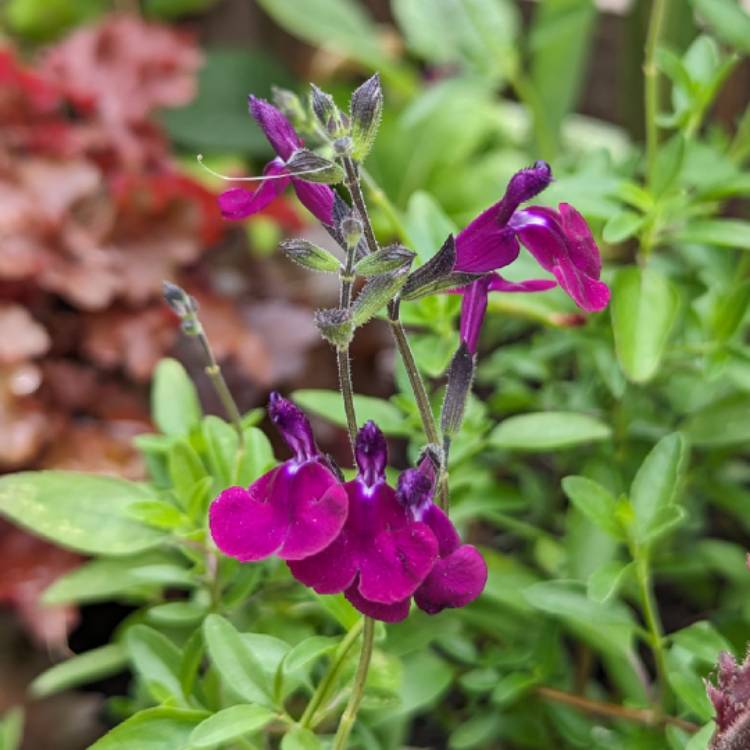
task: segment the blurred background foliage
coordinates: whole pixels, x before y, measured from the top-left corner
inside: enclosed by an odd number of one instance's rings
[[[241,227],[221,225],[213,196],[222,183],[199,168],[196,152],[217,170],[237,175],[259,169],[270,151],[245,110],[247,93],[270,96],[274,85],[304,93],[309,79],[334,92],[342,104],[355,83],[379,69],[387,98],[381,130],[364,178],[380,238],[399,238],[424,258],[495,199],[513,171],[540,157],[552,163],[556,181],[540,198],[573,203],[590,221],[604,256],[604,278],[614,289],[610,311],[584,320],[556,290],[539,296],[494,294],[481,346],[480,375],[451,467],[453,517],[491,565],[490,581],[482,599],[465,610],[432,618],[419,614],[381,634],[358,746],[391,747],[700,749],[707,747],[712,713],[702,683],[722,649],[743,653],[750,635],[750,576],[744,562],[750,531],[750,17],[737,0],[667,2],[659,41],[644,72],[644,49],[655,3],[592,0],[5,0],[0,3],[0,465],[4,469],[74,469],[155,481],[170,489],[180,479],[178,456],[165,469],[165,452],[184,439],[214,482],[226,480],[212,451],[223,430],[214,416],[175,426],[155,397],[155,420],[148,414],[148,383],[161,356],[175,353],[195,376],[206,412],[219,412],[194,353],[159,302],[160,281],[168,276],[200,299],[202,319],[244,410],[262,405],[270,387],[290,391],[317,418],[324,446],[346,463],[344,423],[334,368],[309,319],[336,297],[335,283],[306,277],[273,252],[282,235],[303,233],[320,241],[302,210],[287,197]],[[87,747],[114,720],[164,701],[197,652],[190,633],[201,631],[218,670],[208,672],[201,687],[219,710],[235,700],[220,692],[227,657],[215,652],[226,628],[271,637],[283,653],[313,636],[335,636],[350,616],[291,587],[286,571],[271,564],[239,570],[224,560],[225,610],[235,626],[206,618],[205,570],[184,551],[125,547],[111,558],[100,545],[65,537],[0,490],[0,510],[35,537],[6,521],[0,529],[0,600],[11,606],[0,622],[0,709],[26,703],[24,749]],[[374,417],[391,439],[396,464],[415,458],[421,442],[418,414],[385,332],[377,321],[356,338],[353,364],[361,420]],[[457,302],[452,296],[404,305],[420,366],[441,403],[441,378],[457,343]],[[161,516],[143,507],[138,521],[186,539],[203,521]],[[103,647],[89,662],[64,661],[34,685],[43,701],[23,698],[26,684],[70,645],[75,653]],[[169,365],[161,371],[162,392],[193,414],[191,390]],[[19,712],[9,712],[0,728],[0,749],[14,750],[21,735]],[[663,710],[681,720],[655,725],[650,714],[660,684]],[[273,673],[281,657],[263,640],[264,672]],[[658,111],[644,111],[645,89],[653,82]],[[530,260],[520,258],[511,275],[535,275]],[[291,674],[291,696],[311,673]],[[316,747],[295,736],[283,748]],[[55,517],[63,527],[70,509],[62,503]],[[323,646],[303,669],[319,669]],[[272,449],[253,433],[267,461]]]

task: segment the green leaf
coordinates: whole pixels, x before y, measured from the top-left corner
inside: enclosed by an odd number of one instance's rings
[[[750,250],[750,222],[737,219],[702,219],[690,222],[678,231],[675,240],[678,242],[704,244],[735,249]]]
[[[124,646],[120,644],[109,644],[72,657],[52,667],[36,677],[29,687],[30,692],[37,697],[44,697],[77,686],[98,680],[123,671],[127,667],[128,658]]]
[[[544,116],[545,127],[549,128],[557,139],[563,119],[574,108],[580,92],[586,70],[586,62],[592,38],[596,16],[596,10],[593,0],[544,0],[538,6],[532,24],[529,40],[532,59],[531,80],[541,103],[540,112],[535,112],[535,116]]]
[[[729,397],[712,403],[688,417],[683,425],[682,429],[691,444],[700,447],[716,447],[720,446],[747,443],[750,439],[750,396],[743,394]]]
[[[691,0],[693,6],[722,41],[734,46],[739,50],[750,54],[750,15],[743,10],[738,0]]]
[[[137,503],[154,499],[149,490],[136,483],[104,476],[62,471],[17,472],[0,478],[0,512],[15,523],[58,544],[86,554],[127,555],[155,546],[165,538],[162,532],[131,520],[132,507]]]
[[[608,490],[599,484],[583,476],[567,476],[562,481],[562,487],[565,493],[572,503],[597,526],[615,538],[624,539],[624,532],[616,516],[616,500]]]
[[[285,734],[281,741],[281,750],[322,750],[323,746],[321,740],[310,730],[299,726],[294,728]]]
[[[10,709],[5,713],[0,721],[0,750],[19,750],[23,734],[24,716],[23,708],[15,707]]]
[[[559,618],[578,636],[594,647],[608,654],[629,657],[634,630],[634,622],[628,609],[616,602],[602,603],[591,601],[578,583],[557,580],[538,583],[523,590],[523,597],[535,608]]]
[[[171,446],[168,453],[168,468],[174,491],[183,508],[188,508],[195,485],[206,476],[206,471],[196,451],[184,440],[180,439],[175,441]]]
[[[85,603],[116,598],[121,595],[125,597],[135,596],[153,586],[165,586],[183,588],[196,586],[196,581],[184,565],[178,564],[173,556],[165,552],[151,550],[134,556],[111,558],[102,558],[86,563],[56,580],[43,594],[43,602],[49,605],[73,603]]]
[[[263,156],[271,153],[271,149],[260,128],[256,126],[248,115],[247,104],[247,93],[269,97],[272,85],[294,88],[294,80],[278,60],[257,50],[249,51],[238,49],[210,49],[205,54],[205,62],[198,75],[198,95],[191,103],[184,107],[163,112],[161,118],[169,133],[171,139],[192,153],[205,151],[219,154],[238,153]],[[204,180],[208,173],[196,166],[196,175]]]
[[[491,700],[493,704],[503,708],[511,705],[527,693],[535,685],[538,680],[534,677],[528,674],[517,672],[503,676],[497,683],[492,693]]]
[[[635,536],[637,541],[642,541],[665,519],[660,517],[661,512],[674,502],[679,482],[685,470],[686,456],[686,443],[681,433],[672,433],[659,441],[643,461],[631,485],[630,496],[635,515]]]
[[[238,435],[234,428],[223,420],[212,415],[208,415],[203,419],[202,430],[205,441],[209,464],[213,475],[224,488],[233,483],[234,467],[237,460],[237,455],[239,447],[239,440]]]
[[[350,0],[285,0],[281,3],[277,0],[258,0],[261,7],[283,28],[304,40],[364,63],[373,69],[389,65],[386,55],[378,42],[379,36],[372,21],[359,4]]]
[[[681,169],[685,155],[685,139],[682,134],[677,133],[665,143],[660,146],[655,159],[651,179],[651,189],[655,197],[661,196],[674,184]]]
[[[15,33],[35,40],[49,40],[58,36],[68,29],[93,19],[104,11],[106,7],[103,0],[10,0],[3,8],[3,15],[9,26]]]
[[[335,648],[339,644],[339,639],[325,636],[312,636],[305,639],[292,648],[287,654],[283,661],[282,666],[284,673],[289,674],[305,669],[312,663]]]
[[[208,9],[218,1],[216,0],[144,0],[143,7],[144,15],[164,19],[173,19],[190,14],[196,14],[204,11]]]
[[[719,633],[709,621],[699,621],[670,635],[670,639],[673,644],[687,651],[698,660],[704,664],[712,667],[718,663],[719,654],[723,651],[732,652],[732,646],[721,633]]]
[[[175,601],[156,605],[147,610],[146,617],[148,621],[158,625],[170,627],[183,627],[195,625],[201,622],[208,611],[209,605],[208,601]]]
[[[431,194],[423,191],[416,191],[409,199],[405,220],[410,238],[421,263],[428,262],[442,246],[448,236],[457,232],[457,225],[450,219]]]
[[[711,329],[715,338],[719,343],[727,340],[735,333],[746,316],[750,302],[750,280],[745,280],[731,286],[728,293],[722,294],[718,297],[710,319]]]
[[[700,729],[689,741],[683,750],[707,750],[711,739],[716,729],[716,727],[713,721],[711,721]]]
[[[640,383],[646,382],[655,376],[658,371],[667,341],[679,309],[679,297],[677,291],[667,279],[654,269],[631,267],[618,272],[613,288],[611,314],[617,356],[623,371],[630,380]]]
[[[218,671],[225,685],[247,702],[272,706],[269,681],[267,675],[250,646],[232,624],[220,616],[213,614],[208,616],[204,622],[204,634],[206,646],[212,662]]]
[[[190,736],[193,730],[205,717],[207,713],[200,711],[191,711],[165,707],[159,707],[140,711],[117,726],[92,745],[88,750],[161,750],[187,750]]]
[[[620,211],[612,216],[605,225],[602,232],[603,239],[608,243],[615,244],[622,242],[636,234],[644,222],[644,218],[642,215],[630,210],[625,209]]]
[[[357,416],[361,424],[369,420],[375,421],[386,436],[404,436],[410,433],[404,422],[404,417],[400,410],[387,401],[374,397],[355,395],[354,399]],[[341,394],[336,391],[307,389],[296,391],[292,395],[293,400],[304,409],[317,415],[342,427],[346,427],[346,421]]]
[[[611,429],[598,419],[584,414],[549,411],[509,417],[499,424],[490,435],[489,440],[494,447],[523,451],[546,451],[571,447],[608,439],[611,435]]]
[[[181,659],[179,650],[168,638],[158,631],[145,625],[139,624],[128,629],[125,638],[125,646],[135,671],[144,681],[155,700],[160,701],[167,697],[182,698],[182,691],[179,678]]]
[[[262,706],[254,705],[235,705],[220,711],[200,723],[193,731],[190,737],[190,746],[196,748],[210,748],[220,744],[226,743],[257,731],[272,721],[276,716],[274,712]]]
[[[590,575],[587,585],[587,594],[589,598],[598,603],[605,603],[615,596],[628,575],[633,571],[634,563],[624,563],[618,560],[614,560],[604,564]]]
[[[497,711],[489,711],[485,710],[478,713],[474,713],[469,719],[458,726],[451,734],[448,740],[448,747],[452,750],[469,750],[476,747],[483,748],[491,746],[493,740],[497,735],[502,720]]]
[[[313,592],[313,594],[323,609],[330,614],[332,618],[342,626],[348,632],[360,618],[360,614],[357,611],[342,594],[330,595],[318,595]]]
[[[164,434],[172,436],[183,436],[199,426],[201,417],[201,409],[196,389],[182,365],[176,360],[168,358],[161,361],[156,369],[152,386],[151,408],[154,421]]]

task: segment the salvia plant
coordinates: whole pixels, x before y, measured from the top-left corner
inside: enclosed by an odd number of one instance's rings
[[[109,644],[58,663],[35,680],[31,690],[40,697],[128,669],[135,675],[129,694],[109,704],[119,724],[93,746],[96,750],[135,748],[386,749],[410,744],[459,750],[476,747],[737,750],[750,747],[750,663],[736,660],[750,579],[739,544],[696,537],[696,525],[711,507],[727,511],[748,526],[741,458],[725,462],[726,448],[748,437],[747,352],[740,335],[750,296],[746,262],[717,257],[716,247],[749,247],[745,222],[717,217],[729,198],[747,195],[748,117],[732,139],[700,130],[709,108],[738,59],[703,34],[681,56],[659,42],[665,2],[653,3],[646,69],[647,148],[643,158],[616,165],[585,162],[577,182],[540,159],[515,173],[482,212],[457,225],[428,199],[408,205],[405,219],[373,175],[388,177],[375,135],[392,136],[377,72],[353,93],[347,112],[315,85],[306,98],[278,89],[272,102],[250,96],[250,112],[276,154],[261,177],[246,178],[219,197],[225,219],[244,220],[290,187],[330,237],[329,250],[299,237],[281,244],[286,257],[312,272],[338,275],[338,305],[315,312],[315,324],[336,358],[340,390],[271,394],[266,414],[288,448],[279,461],[260,425],[264,412],[240,413],[201,326],[199,306],[183,289],[166,282],[164,298],[200,352],[227,419],[202,414],[194,386],[178,362],[164,359],[154,376],[152,410],[158,433],[136,438],[150,472],[147,483],[64,472],[21,473],[0,479],[0,510],[18,523],[94,559],[57,581],[44,595],[49,604],[117,599],[134,606]],[[358,330],[375,317],[385,320],[398,355],[395,396],[389,401],[355,395],[349,351]],[[720,598],[726,614],[717,626],[704,616],[664,629],[655,578],[674,581],[670,595],[692,605]],[[352,456],[342,467],[320,450],[306,411],[346,427]],[[622,268],[605,270],[580,198],[596,217]],[[727,2],[716,0],[721,12],[696,1],[727,42],[738,38]],[[672,81],[672,112],[658,112],[658,71]],[[425,53],[406,2],[398,14],[417,53]],[[408,461],[390,467],[388,438],[406,438]],[[403,94],[411,72],[389,66],[384,74]],[[9,744],[19,735],[20,716],[13,712],[0,726]],[[315,31],[270,3],[299,35],[314,39]],[[487,358],[479,342],[482,335],[502,344]],[[688,446],[706,457],[702,472],[690,464]],[[531,334],[517,322],[523,316],[545,325]],[[384,246],[377,239],[385,225],[399,241]],[[570,306],[538,302],[555,294],[568,296]],[[528,411],[494,425],[489,414]],[[517,316],[500,332],[498,312]],[[435,118],[452,115],[445,105],[432,111]],[[363,64],[378,58],[366,45]],[[443,378],[438,389],[424,375]]]

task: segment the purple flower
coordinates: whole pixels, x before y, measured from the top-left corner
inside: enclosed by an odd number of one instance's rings
[[[710,750],[743,750],[750,747],[750,654],[742,664],[738,664],[731,654],[723,652],[719,659],[717,685],[706,683],[708,695],[714,706],[716,714],[715,719],[717,727],[710,744]]]
[[[249,101],[250,112],[260,126],[278,156],[266,165],[262,174],[273,178],[263,182],[254,193],[241,188],[230,189],[219,196],[219,202],[222,214],[226,219],[242,219],[259,212],[281,194],[290,182],[303,205],[319,220],[328,226],[333,223],[334,191],[327,185],[310,182],[300,178],[287,175],[286,164],[297,149],[303,147],[303,142],[283,113],[265,100],[250,96]]]
[[[337,537],[346,520],[348,503],[346,491],[320,454],[314,442],[310,424],[303,412],[289,401],[274,393],[270,397],[269,416],[294,453],[293,457],[262,476],[247,488],[231,487],[221,493],[210,507],[209,520],[212,537],[221,551],[244,562],[260,560],[274,554],[286,560],[296,560],[313,555],[326,547]]]
[[[486,563],[477,549],[473,545],[462,544],[456,529],[445,513],[433,503],[435,480],[434,471],[429,459],[424,459],[418,468],[405,471],[398,480],[398,497],[413,519],[425,523],[432,531],[438,541],[438,559],[430,573],[414,594],[415,603],[428,614],[436,614],[446,608],[456,608],[465,606],[478,597],[485,587],[488,573]]]
[[[340,534],[326,549],[315,555],[289,562],[290,570],[297,579],[322,594],[345,592],[350,601],[363,613],[388,621],[398,621],[408,614],[408,599],[429,574],[437,558],[438,542],[426,524],[412,520],[398,500],[395,492],[386,482],[387,446],[382,433],[373,422],[368,422],[359,432],[356,443],[356,457],[359,475],[345,485],[349,501],[348,517]]]
[[[488,293],[492,291],[515,292],[543,291],[558,285],[584,310],[591,312],[604,309],[608,303],[610,294],[608,287],[600,281],[601,261],[597,246],[583,217],[569,204],[560,204],[558,211],[536,206],[518,210],[520,204],[531,199],[550,184],[552,177],[549,165],[539,160],[531,167],[521,170],[512,177],[501,200],[483,212],[456,236],[456,271],[489,274],[465,288],[461,314],[461,335],[471,353],[475,352],[487,305]],[[537,279],[516,283],[507,281],[495,271],[512,263],[518,256],[521,244],[527,248],[543,268],[553,274],[556,279]]]

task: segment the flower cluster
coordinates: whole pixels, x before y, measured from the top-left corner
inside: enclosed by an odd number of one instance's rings
[[[710,750],[742,750],[750,746],[750,654],[743,663],[739,664],[731,654],[723,652],[719,659],[717,685],[707,683],[707,692],[715,710],[716,731],[710,743]]]
[[[436,478],[428,458],[401,475],[396,491],[386,482],[387,446],[383,433],[370,421],[358,433],[356,441],[357,477],[342,483],[336,470],[316,447],[309,422],[301,410],[277,394],[272,394],[268,414],[295,455],[254,482],[249,488],[233,487],[222,492],[210,508],[210,529],[215,542],[221,551],[244,562],[260,560],[275,554],[286,561],[294,577],[320,594],[343,593],[360,612],[382,621],[397,622],[407,617],[412,596],[419,607],[433,615],[449,607],[463,607],[483,591],[488,571],[478,550],[462,543],[449,518],[432,502]]]

